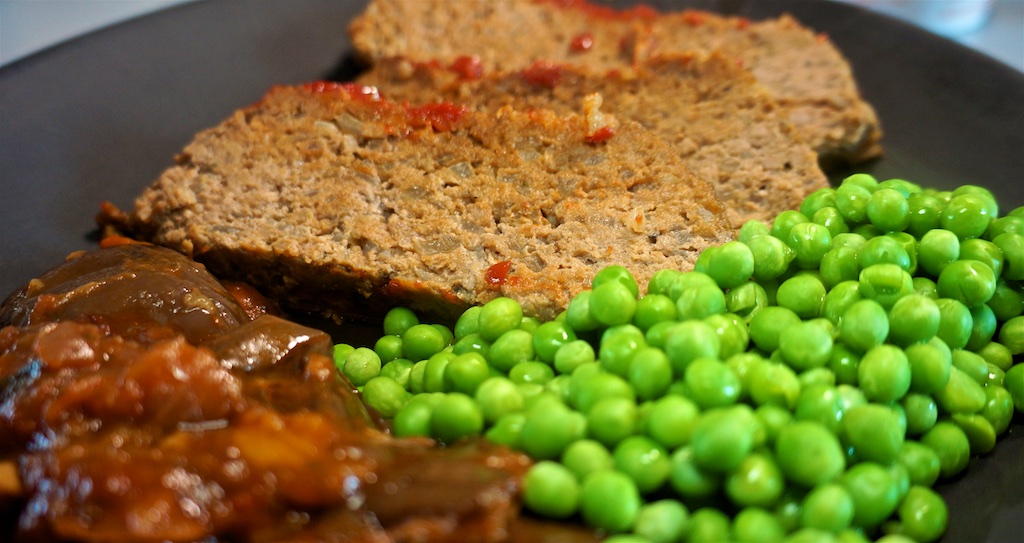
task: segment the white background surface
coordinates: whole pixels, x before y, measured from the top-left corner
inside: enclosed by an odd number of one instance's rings
[[[0,66],[85,33],[138,16],[193,0],[0,0]],[[981,29],[953,38],[962,43],[975,48],[1019,70],[1024,72],[1024,0],[990,0],[992,4],[991,12]],[[894,0],[844,0],[885,10],[887,6],[894,4]],[[902,0],[901,12],[913,12],[905,6],[923,6],[927,0]],[[955,0],[929,0],[933,3],[950,2]],[[987,0],[966,0],[980,2]]]

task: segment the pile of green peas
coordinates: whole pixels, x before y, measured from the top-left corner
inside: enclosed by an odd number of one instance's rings
[[[932,486],[965,470],[972,455],[990,453],[1024,400],[1024,207],[1001,216],[990,192],[974,185],[939,193],[900,179],[881,181],[859,173],[807,197],[798,210],[782,212],[770,225],[754,220],[742,226],[736,240],[703,251],[692,271],[661,270],[652,277],[643,296],[630,271],[616,264],[602,269],[558,317],[545,323],[525,315],[517,301],[501,297],[466,311],[453,327],[422,323],[410,309],[394,308],[383,321],[384,335],[371,347],[335,346],[335,362],[370,406],[389,419],[396,436],[430,436],[445,443],[476,436],[523,451],[536,460],[523,480],[523,502],[530,511],[547,518],[581,520],[619,543],[730,541],[934,541],[945,532],[949,510]]]

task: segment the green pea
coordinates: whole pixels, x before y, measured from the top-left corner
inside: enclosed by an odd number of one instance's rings
[[[939,297],[937,291],[937,286],[934,281],[926,277],[919,276],[913,278],[913,292],[915,293],[933,300],[937,300]]]
[[[859,253],[859,264],[864,268],[880,264],[890,264],[895,265],[904,270],[911,271],[911,259],[907,251],[895,238],[883,235],[869,239]]]
[[[841,434],[843,442],[849,447],[857,458],[886,465],[896,460],[903,446],[905,433],[899,422],[898,414],[887,406],[869,403],[852,407],[843,414],[841,425]]]
[[[1024,218],[1007,215],[998,218],[990,222],[989,228],[986,232],[984,237],[989,240],[993,240],[1000,235],[1009,232],[1024,235]]]
[[[479,386],[491,376],[491,371],[485,358],[477,352],[471,352],[458,355],[449,360],[443,371],[444,389],[448,391],[457,391],[471,396],[475,394]]]
[[[407,359],[399,358],[391,361],[383,365],[378,375],[391,378],[404,388],[408,390],[411,371],[414,364]]]
[[[809,222],[809,218],[798,211],[794,210],[787,210],[779,213],[772,222],[771,231],[771,235],[783,241],[788,241],[790,232],[795,225]]]
[[[409,393],[396,381],[389,377],[378,376],[371,379],[363,386],[363,398],[366,404],[385,417],[393,418],[409,398]]]
[[[676,301],[677,316],[678,320],[702,319],[712,315],[725,312],[725,293],[716,285],[703,285],[689,288],[682,291]]]
[[[992,243],[997,246],[1002,253],[1005,259],[1005,265],[1002,276],[1008,280],[1020,281],[1024,279],[1024,234],[1007,232],[997,236],[992,239]]]
[[[786,533],[781,521],[772,513],[762,508],[756,507],[745,507],[734,516],[732,527],[732,535],[735,541],[741,541],[753,543],[767,543],[783,541]]]
[[[439,352],[447,346],[445,338],[434,326],[427,324],[417,324],[408,328],[402,336],[402,356],[413,361],[417,361],[426,359]]]
[[[747,245],[739,241],[730,241],[716,247],[714,252],[704,252],[711,256],[706,259],[705,269],[697,268],[712,277],[721,288],[726,289],[738,286],[748,281],[752,276],[754,269],[754,256]]]
[[[629,369],[629,364],[635,352],[640,348],[646,346],[646,340],[643,331],[629,323],[608,328],[602,335],[598,352],[599,361],[606,370],[619,376],[627,377]]]
[[[676,305],[674,301],[666,295],[658,294],[648,294],[637,302],[633,323],[642,330],[647,330],[659,322],[674,321],[677,315]]]
[[[583,437],[586,431],[584,418],[581,414],[570,409],[557,400],[539,402],[527,410],[525,419],[520,436],[520,447],[533,458],[549,460],[559,458],[567,446],[574,441]]]
[[[907,420],[907,434],[916,436],[922,434],[933,427],[938,418],[938,409],[937,405],[932,397],[924,394],[914,393],[908,393],[901,401]]]
[[[446,387],[444,376],[448,364],[456,355],[449,352],[442,352],[434,355],[427,359],[423,372],[422,387],[424,392],[444,392]]]
[[[843,416],[842,404],[835,388],[828,385],[819,384],[802,388],[796,404],[794,416],[797,420],[804,420],[818,422],[833,432],[837,433]]]
[[[1002,344],[1014,355],[1019,355],[1024,353],[1024,316],[1018,316],[1004,322],[1000,328],[998,336],[998,341]]]
[[[986,231],[992,218],[989,214],[988,201],[980,195],[967,193],[953,196],[945,206],[940,217],[940,224],[942,228],[953,232],[962,240],[969,238],[979,237]]]
[[[563,466],[555,462],[545,460],[537,463],[530,467],[523,479],[523,502],[527,508],[545,517],[557,519],[563,519],[575,514],[579,505],[581,491],[579,483],[573,473]]]
[[[909,346],[905,351],[911,371],[911,390],[924,394],[932,394],[945,386],[949,380],[951,364],[951,356],[948,348],[944,349],[940,348],[941,340],[937,339],[933,342]]]
[[[863,299],[859,291],[860,286],[859,281],[852,280],[850,281],[844,281],[832,287],[823,300],[821,310],[821,316],[829,320],[834,325],[838,325],[846,311],[856,302]]]
[[[1005,372],[1013,365],[1013,356],[1009,349],[1002,344],[995,341],[991,341],[976,352],[987,361],[986,362]]]
[[[683,292],[692,288],[701,287],[718,287],[717,283],[707,274],[697,271],[689,271],[680,274],[670,288],[668,294],[670,298],[677,301]]]
[[[979,413],[967,414],[963,413],[952,414],[950,420],[964,432],[968,439],[970,450],[972,454],[986,454],[992,451],[995,445],[997,436],[995,429],[989,421],[984,416]]]
[[[941,465],[940,458],[934,449],[920,442],[908,440],[904,443],[897,461],[906,468],[910,484],[931,487],[939,478]]]
[[[559,348],[563,345],[577,339],[575,332],[567,325],[563,322],[557,321],[550,321],[539,324],[533,333],[532,339],[533,347],[533,351],[538,359],[543,362],[552,363]]]
[[[831,234],[826,227],[812,222],[806,222],[793,225],[788,236],[784,241],[795,251],[795,261],[801,269],[817,269],[823,256],[831,247]]]
[[[938,332],[941,319],[941,314],[937,303],[932,299],[916,294],[909,294],[897,300],[889,311],[889,321],[890,327],[888,339],[898,345],[905,346],[930,340]]]
[[[986,302],[994,295],[996,284],[996,277],[990,267],[981,262],[973,260],[958,260],[945,267],[939,276],[937,284],[940,297],[955,299],[969,308]]]
[[[716,359],[704,358],[698,358],[690,363],[684,371],[684,380],[690,393],[690,398],[702,408],[721,407],[734,404],[738,400],[740,392],[740,382],[738,376],[727,366]]]
[[[848,232],[833,236],[833,248],[848,247],[859,252],[867,242],[867,239],[861,235],[852,232]]]
[[[825,287],[819,278],[811,274],[798,274],[782,282],[776,294],[778,305],[790,309],[800,317],[806,319],[813,318],[819,316],[822,303],[826,293]]]
[[[758,348],[765,352],[771,352],[778,348],[780,336],[783,330],[796,323],[800,322],[800,317],[790,309],[778,306],[769,306],[754,315],[750,322],[750,338],[756,344]]]
[[[596,288],[608,282],[617,282],[625,286],[631,292],[634,299],[639,296],[639,288],[635,279],[631,272],[626,267],[619,265],[610,265],[604,267],[596,273],[592,281],[592,288]]]
[[[648,346],[660,348],[664,349],[666,344],[668,335],[675,326],[679,324],[677,321],[664,321],[651,326],[644,334],[645,340]]]
[[[436,397],[430,394],[422,394],[411,397],[398,411],[392,421],[392,432],[396,437],[430,436],[430,420],[433,409],[442,396]]]
[[[722,484],[722,474],[699,467],[695,461],[692,447],[684,446],[677,449],[671,456],[672,470],[670,476],[670,483],[673,489],[682,497],[692,499],[706,498],[716,493]]]
[[[565,374],[570,374],[578,367],[584,364],[596,361],[594,349],[589,343],[584,340],[577,339],[564,344],[556,351],[554,358],[555,369],[560,373]]]
[[[630,529],[636,520],[642,501],[635,484],[627,475],[613,470],[600,470],[590,474],[583,480],[580,496],[580,511],[587,524],[595,528],[612,532],[620,532]]]
[[[798,377],[787,365],[768,361],[763,361],[752,365],[750,369],[749,392],[751,399],[758,405],[764,405],[768,404],[777,405],[791,409],[795,407],[800,391],[800,385]]]
[[[834,434],[821,424],[809,421],[796,421],[780,430],[775,443],[776,458],[786,478],[796,484],[810,488],[832,480],[846,468],[845,455],[839,441]]]
[[[823,208],[830,207],[834,207],[836,200],[835,188],[830,187],[818,189],[805,197],[799,206],[799,210],[804,216],[809,217],[813,216],[816,212]]]
[[[485,438],[490,442],[512,448],[519,448],[521,432],[526,420],[526,414],[522,412],[512,412],[501,416],[495,422],[484,434]]]
[[[983,416],[989,421],[997,435],[1001,435],[1006,432],[1012,419],[1014,412],[1014,408],[1013,399],[1010,393],[1002,386],[985,386],[986,402],[980,413]]]
[[[591,439],[581,439],[571,443],[564,449],[561,459],[562,464],[572,472],[579,481],[596,471],[614,468],[614,462],[610,451],[601,443]]]
[[[1024,313],[1024,288],[1010,286],[1005,279],[1000,278],[997,282],[995,291],[987,304],[992,310],[998,321],[1004,321],[1009,320]]]
[[[771,455],[754,452],[743,458],[734,471],[727,475],[725,481],[725,493],[734,504],[745,507],[753,506],[762,507],[772,507],[780,498],[786,484],[781,470]]]
[[[628,380],[636,392],[637,396],[642,399],[647,400],[659,398],[665,394],[673,378],[672,367],[667,355],[660,349],[649,347],[642,347],[635,351],[629,363]]]
[[[769,306],[768,294],[762,286],[754,282],[749,282],[737,287],[729,290],[726,294],[726,310],[730,313],[741,317],[747,322],[757,312],[764,308]]]
[[[635,399],[635,391],[624,378],[602,371],[599,365],[595,364],[591,366],[583,365],[574,371],[570,385],[570,403],[578,410],[583,413],[588,413],[595,403],[604,398],[615,397],[627,398],[631,401]]]
[[[514,329],[506,332],[494,340],[484,352],[492,367],[503,372],[509,372],[520,363],[533,360],[536,354],[534,346],[534,340],[535,336],[524,330]],[[467,336],[470,338],[475,336]]]
[[[690,442],[695,427],[700,417],[700,410],[694,402],[682,396],[670,395],[662,398],[654,402],[644,422],[645,433],[663,446],[669,449],[675,449]]]
[[[833,340],[830,332],[812,321],[807,321],[794,324],[782,331],[779,337],[779,350],[788,364],[796,370],[805,370],[824,367],[830,360],[833,344]]]
[[[694,462],[702,469],[723,473],[735,470],[742,460],[751,450],[753,446],[756,421],[751,411],[745,405],[726,408],[716,408],[705,411],[694,428],[689,445],[692,449]]]
[[[470,352],[475,352],[480,354],[486,358],[490,358],[489,351],[491,346],[491,342],[485,339],[478,333],[472,333],[458,339],[452,347],[451,353],[456,355],[463,354]]]
[[[430,419],[431,435],[445,443],[451,443],[460,439],[480,434],[483,430],[484,420],[479,407],[472,398],[462,393],[453,392],[445,395],[434,408]]]
[[[396,307],[389,310],[385,315],[383,322],[384,335],[402,336],[412,325],[420,324],[417,316],[411,309],[404,307]]]
[[[857,380],[857,369],[861,356],[842,343],[838,343],[833,346],[831,357],[827,367],[831,370],[835,378],[836,384],[855,384]]]
[[[803,500],[800,516],[800,525],[806,528],[813,528],[832,533],[838,533],[850,527],[854,514],[854,501],[844,486],[836,483],[826,483],[812,489]]]
[[[854,504],[853,524],[869,529],[879,525],[894,512],[898,504],[899,496],[898,488],[889,470],[874,462],[861,462],[850,467],[840,478],[840,483],[849,492]]]
[[[940,227],[940,217],[944,204],[941,200],[932,195],[921,193],[912,194],[907,198],[909,221],[906,231],[919,239],[931,231]]]
[[[913,283],[910,274],[905,270],[894,264],[878,264],[864,267],[859,275],[860,293],[863,297],[875,300],[888,310],[899,298],[913,292]]]
[[[509,377],[513,382],[518,384],[525,383],[535,383],[544,385],[554,378],[554,373],[552,367],[541,362],[533,361],[525,361],[518,364],[509,371]]]
[[[747,221],[741,226],[736,238],[741,242],[749,244],[753,238],[770,235],[770,227],[760,220],[752,219]]]
[[[929,231],[922,236],[918,246],[918,261],[923,270],[937,278],[945,267],[959,259],[960,251],[960,242],[958,237],[951,231],[939,229]]]
[[[704,507],[694,511],[690,518],[690,526],[687,540],[691,543],[714,543],[730,540],[730,522],[725,513],[710,507]]]
[[[637,425],[637,405],[632,399],[621,397],[605,397],[596,401],[586,414],[588,435],[607,446],[612,447],[625,438],[635,433]]]
[[[649,494],[659,489],[668,481],[671,471],[671,462],[666,449],[656,442],[644,436],[634,435],[625,438],[616,445],[612,454],[613,462],[615,469],[627,475],[632,479],[641,494]]]
[[[821,258],[820,269],[821,279],[826,288],[830,289],[845,281],[855,281],[859,278],[860,266],[858,253],[855,249],[848,247],[833,247]]]
[[[957,350],[951,352],[951,358],[953,366],[965,373],[973,380],[979,384],[984,385],[988,379],[989,371],[987,363],[980,355],[966,350]]]
[[[630,323],[634,316],[637,304],[637,299],[632,290],[619,281],[608,281],[594,288],[591,292],[589,309],[592,317],[598,322],[606,326],[615,326]]]
[[[947,298],[941,298],[936,301],[940,311],[940,325],[936,336],[952,349],[960,349],[965,347],[970,338],[973,327],[973,317],[968,307],[958,300]]]
[[[988,305],[982,304],[970,308],[972,320],[972,325],[969,337],[965,348],[974,351],[979,350],[989,343],[990,343],[995,334],[998,323],[994,313]]]
[[[698,320],[683,321],[676,325],[668,332],[664,349],[671,362],[676,375],[683,375],[687,366],[696,358],[719,358],[721,347],[720,339],[713,328],[705,322]]]
[[[839,337],[842,342],[854,349],[864,352],[882,344],[889,333],[890,326],[885,308],[875,300],[866,299],[853,302],[843,314],[839,322]]]
[[[874,225],[885,232],[902,231],[910,224],[909,204],[905,196],[896,190],[885,188],[880,188],[872,194],[867,203],[865,211],[868,219]]]
[[[381,369],[381,360],[378,354],[371,349],[364,347],[360,347],[355,349],[346,356],[342,371],[352,384],[356,386],[363,386],[371,379],[377,376]]]
[[[637,514],[633,528],[633,533],[651,543],[673,543],[681,541],[689,526],[689,511],[680,501],[673,499],[662,499],[642,505]]]
[[[948,510],[942,497],[931,489],[924,486],[914,485],[908,491],[907,495],[899,506],[897,512],[900,522],[900,533],[918,542],[929,542],[937,540],[946,530],[948,522]]]
[[[476,389],[474,397],[480,408],[486,422],[492,424],[504,415],[522,410],[524,405],[524,398],[515,383],[504,377],[497,376],[486,378]]]
[[[940,466],[939,473],[942,478],[950,478],[962,472],[967,466],[970,456],[970,443],[965,433],[957,426],[951,422],[941,421],[919,439],[920,443],[929,447],[938,455]]]
[[[824,226],[834,240],[835,236],[846,233],[849,233],[850,229],[840,211],[834,206],[819,208],[811,217],[811,222]]]
[[[746,324],[737,314],[723,313],[709,316],[703,321],[711,326],[720,340],[720,358],[724,359],[746,351],[749,343],[749,332]]]
[[[909,389],[912,376],[911,368],[908,359],[902,350],[892,345],[880,345],[872,348],[863,355],[858,366],[858,383],[869,400],[886,403],[897,400],[903,397]]]
[[[747,242],[753,259],[752,277],[759,281],[774,279],[784,274],[795,257],[795,251],[778,238],[771,236],[761,236]]]
[[[375,342],[373,349],[378,355],[383,364],[402,357],[402,338],[396,335],[384,335]]]
[[[955,366],[950,368],[950,377],[946,385],[934,393],[934,398],[937,404],[944,412],[953,414],[958,413],[974,413],[982,409],[985,403],[984,390],[980,384]]]
[[[602,324],[591,313],[590,309],[592,290],[585,290],[575,295],[570,302],[566,312],[566,322],[571,328],[577,332],[584,332],[597,329]]]
[[[847,222],[852,225],[864,222],[867,218],[867,205],[871,197],[871,192],[862,186],[843,182],[836,190],[836,206]]]

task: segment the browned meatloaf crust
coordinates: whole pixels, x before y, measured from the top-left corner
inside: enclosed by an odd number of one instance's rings
[[[291,308],[327,311],[335,315],[372,314],[398,303],[447,318],[464,308],[503,295],[519,300],[528,314],[550,319],[604,267],[613,263],[629,267],[643,284],[659,268],[690,269],[700,249],[732,238],[722,207],[711,186],[687,171],[675,151],[640,125],[618,121],[614,136],[593,144],[595,114],[562,117],[546,111],[520,112],[507,108],[492,112],[474,112],[448,104],[408,107],[377,98],[369,87],[318,83],[272,89],[259,103],[237,112],[218,126],[199,133],[169,169],[139,197],[129,215],[107,209],[100,223],[192,255],[221,278],[245,280]]]
[[[879,155],[881,131],[874,109],[862,99],[847,61],[825,35],[815,33],[789,16],[759,21],[689,10],[671,13],[658,13],[648,7],[617,11],[581,0],[488,0],[471,2],[440,0],[373,0],[362,15],[353,20],[348,28],[356,52],[370,62],[401,55],[416,61],[439,60],[447,65],[462,56],[476,56],[485,70],[512,71],[522,69],[539,60],[580,65],[601,72],[634,64],[661,53],[718,50],[751,71],[786,112],[797,132],[817,151],[824,165],[854,163]]]
[[[439,62],[418,63],[402,58],[384,59],[358,81],[377,86],[384,96],[398,102],[422,103],[449,101],[492,110],[505,106],[553,110],[564,115],[579,110],[587,95],[596,92],[603,98],[602,112],[634,120],[658,134],[681,155],[689,170],[713,184],[735,228],[751,218],[769,221],[781,211],[797,208],[808,194],[829,184],[818,164],[815,152],[799,139],[769,96],[750,74],[718,53],[709,55],[675,54],[654,57],[634,67],[599,75],[565,65],[540,63],[521,71],[468,76],[457,66],[442,66]]]

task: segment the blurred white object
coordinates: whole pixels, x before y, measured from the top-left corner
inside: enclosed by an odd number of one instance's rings
[[[975,31],[985,25],[992,11],[993,0],[843,0],[850,3],[913,22],[936,33],[950,37],[957,37]]]

